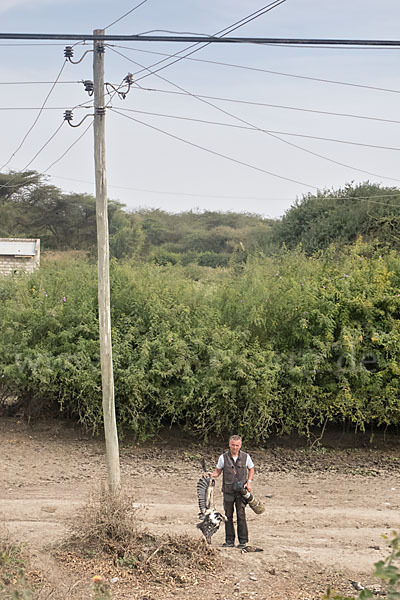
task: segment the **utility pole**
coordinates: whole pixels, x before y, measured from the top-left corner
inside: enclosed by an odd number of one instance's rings
[[[95,168],[96,202],[97,239],[98,251],[98,300],[101,368],[102,380],[102,398],[108,480],[109,489],[111,493],[116,493],[120,487],[119,446],[116,422],[113,373],[110,302],[109,254],[108,210],[107,203],[106,168],[105,151],[105,115],[104,70],[104,41],[100,39],[94,40],[93,63],[94,109],[94,152]],[[104,30],[99,29],[92,32],[97,36],[104,36]]]

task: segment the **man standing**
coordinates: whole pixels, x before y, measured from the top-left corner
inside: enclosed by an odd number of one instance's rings
[[[252,481],[254,473],[254,465],[249,455],[241,450],[242,441],[241,437],[237,435],[232,435],[229,440],[229,451],[220,456],[216,468],[210,475],[214,478],[218,477],[222,471],[223,477],[222,485],[224,509],[227,519],[225,523],[225,542],[222,547],[234,547],[235,537],[235,531],[233,521],[234,508],[236,508],[237,524],[237,534],[239,541],[238,548],[244,548],[248,542],[248,529],[246,519],[245,510],[246,504],[240,492],[240,488],[245,487],[251,492],[252,490]]]

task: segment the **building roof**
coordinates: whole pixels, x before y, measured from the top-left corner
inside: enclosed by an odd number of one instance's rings
[[[0,255],[17,256],[35,256],[36,239],[31,240],[26,240],[22,241],[18,240],[0,240]]]

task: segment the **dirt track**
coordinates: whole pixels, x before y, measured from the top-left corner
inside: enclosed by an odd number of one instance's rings
[[[255,493],[266,501],[267,509],[263,516],[257,516],[248,509],[250,543],[262,547],[265,552],[254,554],[242,554],[236,548],[220,550],[224,560],[220,575],[207,577],[198,584],[195,594],[221,600],[237,598],[305,600],[321,599],[329,583],[336,590],[351,595],[354,591],[348,580],[370,582],[374,562],[387,555],[387,545],[381,536],[399,528],[400,444],[393,438],[388,445],[377,448],[308,451],[302,448],[249,449],[256,466]],[[105,476],[103,442],[65,425],[43,424],[30,427],[19,421],[2,419],[0,425],[0,512],[10,530],[19,540],[29,542],[39,562],[45,553],[43,549],[48,543],[60,540],[65,533],[67,521]],[[196,482],[200,474],[199,458],[205,455],[212,467],[223,447],[205,448],[201,445],[174,438],[173,445],[164,438],[155,443],[137,446],[126,440],[121,446],[122,479],[125,487],[130,489],[141,506],[140,516],[151,531],[184,533],[201,536],[194,526],[197,521]],[[194,596],[193,590],[183,587],[174,589],[154,589],[152,598],[188,599]],[[115,584],[115,597],[130,598],[129,591]],[[224,541],[221,529],[213,538],[213,546],[218,547]],[[217,493],[217,503],[221,508],[221,497]]]

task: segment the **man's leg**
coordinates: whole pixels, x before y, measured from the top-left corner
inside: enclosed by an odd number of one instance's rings
[[[246,504],[241,496],[237,496],[235,499],[236,512],[237,516],[237,526],[239,543],[246,545],[248,542],[248,530],[245,511]]]
[[[234,503],[234,499],[230,500],[230,496],[224,495],[224,502],[223,500],[224,506],[225,516],[227,517],[227,521],[225,523],[225,543],[234,545],[235,536],[235,532],[233,522]]]

